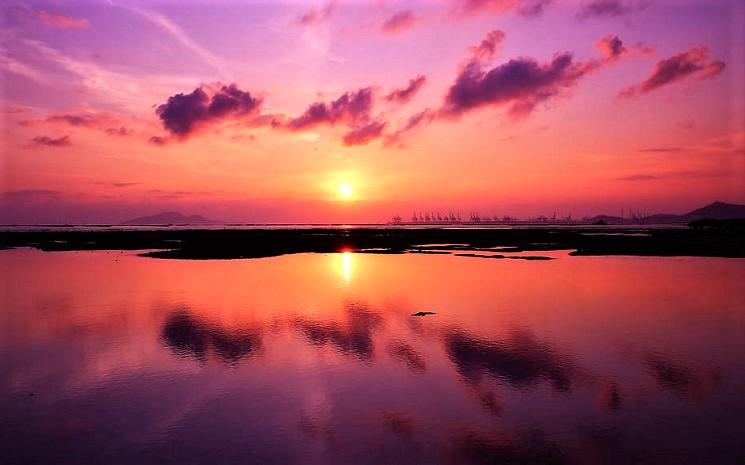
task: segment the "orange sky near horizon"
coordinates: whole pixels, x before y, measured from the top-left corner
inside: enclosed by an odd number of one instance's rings
[[[1,7],[4,19],[0,32],[0,99],[3,111],[0,121],[0,223],[105,223],[172,210],[229,222],[385,222],[395,213],[407,218],[416,210],[513,216],[618,214],[631,208],[647,212],[682,213],[716,200],[745,204],[745,5],[738,1],[528,0],[369,1],[293,2],[274,4],[252,1],[85,1],[11,2]]]

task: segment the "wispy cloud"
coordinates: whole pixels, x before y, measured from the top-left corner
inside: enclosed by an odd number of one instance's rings
[[[191,76],[140,74],[129,74],[117,71],[112,71],[94,62],[73,57],[38,40],[18,37],[6,31],[0,31],[6,43],[13,43],[23,54],[16,53],[14,57],[8,57],[0,48],[0,62],[6,67],[11,66],[19,73],[37,77],[39,84],[57,87],[63,82],[75,83],[85,96],[116,106],[132,110],[142,110],[150,106],[153,102],[172,91],[174,86],[184,87],[191,86],[200,79]],[[43,65],[36,67],[29,67],[25,61],[33,58],[37,62],[41,61]],[[70,75],[65,79],[60,76],[60,70]],[[46,77],[52,75],[56,80]]]
[[[424,75],[420,75],[409,80],[408,86],[399,89],[395,89],[385,96],[384,99],[389,102],[401,104],[404,104],[410,101],[426,83],[427,79]]]
[[[645,148],[637,150],[640,152],[657,153],[663,153],[680,152],[682,149],[679,147],[654,147],[650,148]]]
[[[61,147],[70,146],[72,143],[68,135],[57,137],[57,138],[46,136],[38,136],[33,138],[32,141],[34,144],[51,147]]]
[[[462,14],[493,13],[504,13],[512,10],[516,11],[520,15],[529,17],[540,16],[554,0],[455,0],[457,10]]]
[[[221,78],[229,81],[233,80],[230,74],[227,70],[225,61],[208,50],[199,44],[192,38],[179,26],[168,17],[154,10],[122,3],[114,2],[110,2],[114,5],[119,6],[146,19],[168,34],[181,44],[200,58],[207,64],[220,73]]]
[[[595,17],[615,17],[627,15],[644,9],[651,3],[647,0],[590,0],[582,5],[577,15],[578,19],[587,19]]]
[[[650,75],[640,83],[626,87],[619,95],[623,97],[629,97],[654,91],[664,86],[696,76],[703,80],[719,75],[725,68],[725,64],[722,60],[710,60],[708,46],[699,46],[657,62]]]
[[[41,23],[48,27],[60,29],[84,29],[90,27],[90,22],[86,19],[81,19],[59,13],[52,12],[41,9],[36,9],[36,16]]]
[[[618,180],[625,181],[643,181],[656,180],[660,178],[658,176],[641,174],[634,174],[636,175],[631,175],[618,178]]]
[[[323,23],[330,19],[336,8],[336,2],[332,0],[324,7],[320,9],[316,8],[311,8],[296,18],[295,22],[300,25],[305,26],[311,26]]]
[[[63,194],[60,191],[43,189],[23,189],[19,190],[5,191],[0,193],[0,198],[12,200],[37,199],[47,197],[58,197]]]
[[[394,14],[381,24],[381,32],[389,34],[393,34],[402,32],[415,26],[417,21],[417,18],[412,10],[402,10]]]

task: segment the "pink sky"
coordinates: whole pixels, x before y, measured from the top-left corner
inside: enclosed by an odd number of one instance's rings
[[[516,216],[620,214],[621,209],[681,213],[716,200],[745,204],[745,5],[739,0],[510,0],[261,2],[246,0],[88,1],[34,3],[5,1],[0,36],[1,132],[0,223],[114,222],[169,210],[232,222],[382,222],[397,213],[407,218],[414,211],[454,211]]]

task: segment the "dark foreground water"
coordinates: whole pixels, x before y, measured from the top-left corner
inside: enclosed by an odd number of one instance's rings
[[[354,464],[483,463],[520,464],[743,464],[745,455],[745,259],[688,258],[570,257],[558,252],[556,261],[497,260],[436,255],[302,254],[255,260],[213,261],[156,260],[119,252],[42,252],[31,250],[0,250],[0,463],[5,464]],[[435,315],[412,317],[411,313],[431,310]]]

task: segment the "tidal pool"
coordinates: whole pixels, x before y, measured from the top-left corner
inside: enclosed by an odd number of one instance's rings
[[[571,257],[561,252],[551,261],[498,260],[447,255],[301,254],[254,260],[159,260],[119,251],[55,252],[20,249],[0,251],[2,306],[0,316],[0,464],[473,464],[745,464],[745,259],[630,257]]]

